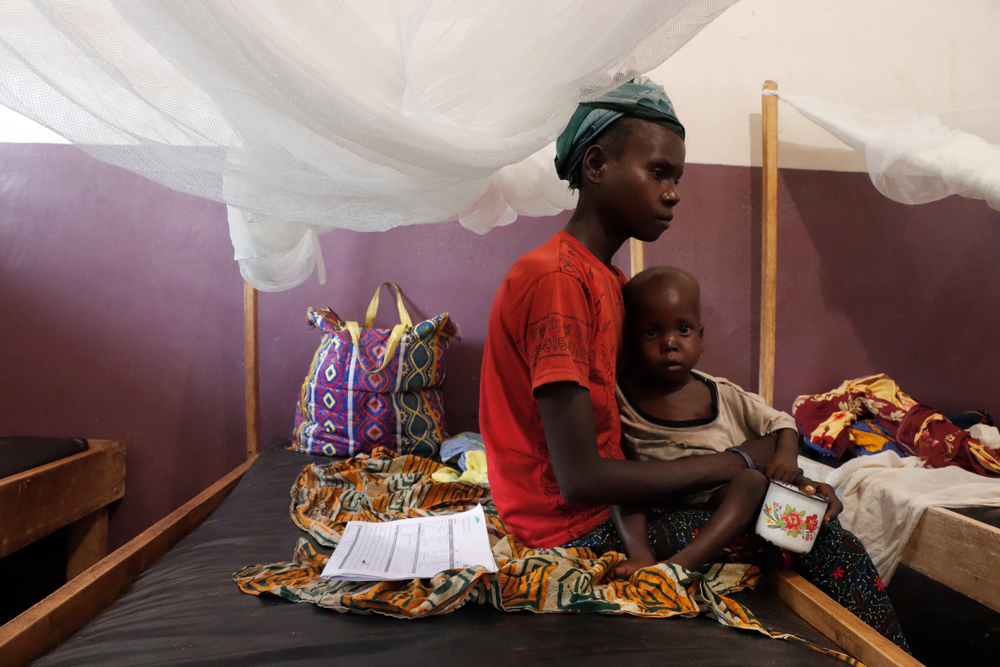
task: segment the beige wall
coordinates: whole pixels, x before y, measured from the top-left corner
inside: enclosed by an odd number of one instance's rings
[[[701,164],[759,165],[759,92],[765,79],[776,80],[782,93],[820,97],[870,110],[909,107],[934,113],[976,104],[1000,101],[1000,2],[995,0],[741,0],[649,75],[667,88],[688,131],[688,161]],[[779,104],[780,151],[779,164],[786,167],[865,171],[863,161],[836,139],[801,116],[791,107]]]

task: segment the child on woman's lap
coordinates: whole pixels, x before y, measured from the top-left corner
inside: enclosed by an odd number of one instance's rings
[[[686,494],[682,500],[688,505],[706,505],[715,512],[693,540],[676,553],[655,553],[649,541],[646,507],[612,506],[612,518],[629,558],[615,569],[612,576],[629,579],[636,570],[666,560],[692,570],[700,567],[747,530],[757,516],[769,483],[768,477],[794,484],[802,475],[797,463],[798,437],[792,417],[765,405],[758,395],[748,393],[729,382],[692,371],[703,351],[704,328],[700,320],[700,290],[697,281],[684,271],[671,267],[656,267],[634,277],[623,291],[626,314],[626,348],[629,354],[629,370],[620,376],[618,391],[625,447],[630,457],[642,460],[670,460],[737,449],[739,443],[775,432],[775,453],[764,472],[749,467],[726,484]],[[839,505],[834,505],[825,517],[828,521],[839,512]]]
[[[742,485],[760,485],[760,476],[746,473],[754,464],[769,471],[776,441],[773,434],[744,443],[744,455],[726,451],[678,460],[627,461],[621,447],[621,424],[615,387],[623,333],[622,273],[612,265],[612,256],[630,237],[651,243],[669,227],[679,196],[677,187],[685,165],[684,131],[663,88],[640,77],[579,106],[557,142],[556,172],[580,193],[577,207],[564,229],[541,246],[522,256],[505,276],[494,299],[484,351],[480,398],[480,426],[486,446],[493,498],[501,518],[524,545],[534,548],[587,547],[602,553],[624,549],[608,505],[656,506],[720,484],[730,484],[719,510],[747,492]],[[817,573],[811,580],[895,641],[902,642],[888,598],[878,589],[870,560],[851,535],[828,532],[824,544],[820,538],[803,567]],[[697,530],[699,549],[712,543],[702,537],[711,518],[704,510],[660,511],[650,525],[647,549],[684,559],[698,555],[687,548]],[[773,547],[761,555],[760,565],[783,566],[781,551]],[[641,408],[647,404],[641,387],[625,380],[626,390],[634,389]],[[854,604],[859,590],[864,593],[864,604]],[[708,532],[720,526],[718,518]]]

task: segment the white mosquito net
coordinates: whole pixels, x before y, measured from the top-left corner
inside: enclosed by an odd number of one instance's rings
[[[806,117],[830,132],[864,157],[872,182],[883,195],[905,204],[922,204],[955,195],[985,200],[991,208],[1000,211],[1000,104],[988,104],[952,110],[938,115],[907,109],[867,112],[845,105],[811,97],[776,94],[779,99],[791,105]]]
[[[228,204],[231,235],[244,277],[260,290],[281,290],[302,282],[321,261],[317,234],[334,227],[365,231],[457,219],[480,234],[523,215],[550,215],[575,205],[574,198],[553,171],[553,143],[577,104],[659,65],[736,0],[335,0],[5,0],[0,6],[0,103],[49,127],[93,155],[174,188]]]

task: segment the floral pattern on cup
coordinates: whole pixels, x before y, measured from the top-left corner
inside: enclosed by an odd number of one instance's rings
[[[787,503],[782,510],[780,502],[774,502],[763,506],[764,518],[767,528],[780,530],[786,533],[790,538],[797,538],[801,535],[804,540],[810,541],[814,538],[819,526],[819,518],[817,514],[806,515],[805,510],[798,510]]]

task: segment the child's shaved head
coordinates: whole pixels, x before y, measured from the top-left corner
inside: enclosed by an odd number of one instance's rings
[[[642,271],[631,279],[623,289],[623,300],[627,316],[635,316],[637,308],[641,308],[650,295],[672,289],[685,297],[700,317],[700,287],[698,282],[695,278],[685,271],[676,267],[666,266],[658,266]]]

